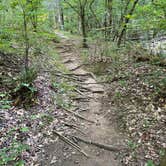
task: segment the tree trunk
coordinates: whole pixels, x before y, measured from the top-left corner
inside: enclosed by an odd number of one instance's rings
[[[107,4],[108,8],[108,11],[109,15],[108,22],[110,27],[112,26],[112,4],[113,0],[108,0],[108,6]],[[109,35],[111,33],[111,29],[113,28],[110,28],[110,29]]]
[[[81,7],[80,12],[81,26],[83,38],[83,47],[86,48],[88,47],[87,42],[86,28],[85,19],[85,11],[84,7]]]
[[[61,29],[64,30],[64,19],[63,8],[61,6]]]
[[[27,73],[29,66],[29,42],[27,29],[27,25],[26,14],[24,10],[23,11],[23,20],[24,32],[25,46],[25,59],[24,57],[25,70]]]
[[[106,11],[105,16],[104,20],[105,18],[104,22],[105,32],[105,38],[106,40],[108,36],[110,36],[112,29],[112,1],[114,0],[105,0],[105,9]]]
[[[116,29],[113,39],[113,41],[117,41],[119,36],[119,30],[117,29],[121,29],[121,25],[122,26],[126,15],[128,11],[129,3],[130,5],[131,0],[128,0],[126,3],[125,7],[123,12],[121,12],[121,16],[119,22],[119,28]]]
[[[119,47],[121,45],[122,39],[126,31],[128,22],[130,21],[130,17],[127,17],[125,19],[124,26],[118,38],[117,45]],[[131,16],[132,15],[139,0],[135,0],[131,9],[129,13],[129,16]]]
[[[95,0],[92,0],[90,3],[89,8],[92,14],[95,19],[96,24],[96,28],[97,26],[98,28],[102,26],[101,25],[100,21],[97,17],[97,16],[94,11],[92,5],[94,4]]]

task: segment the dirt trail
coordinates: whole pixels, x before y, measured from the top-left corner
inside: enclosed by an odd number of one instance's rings
[[[85,136],[78,134],[77,135],[87,140],[91,140],[102,144],[115,145],[120,145],[124,144],[124,140],[122,139],[122,135],[115,130],[114,126],[110,124],[106,117],[107,112],[110,111],[111,108],[105,106],[102,102],[102,98],[106,95],[105,91],[104,86],[99,84],[94,84],[96,83],[95,76],[84,69],[82,65],[81,58],[74,52],[75,42],[68,39],[64,38],[57,48],[58,52],[62,58],[63,62],[67,69],[82,80],[85,80],[79,85],[90,90],[88,92],[84,92],[84,97],[89,101],[79,100],[77,103],[80,108],[86,109],[86,111],[82,111],[81,114],[88,119],[95,121],[97,123],[92,123],[81,120],[79,126],[85,134]],[[53,164],[48,164],[48,160],[44,165],[67,166],[108,166],[121,166],[120,161],[116,158],[118,154],[114,152],[104,150],[92,145],[89,145],[84,143],[78,142],[80,147],[91,157],[87,158],[78,152],[71,151],[67,147],[66,149],[66,144],[58,145],[58,150],[53,147],[56,147],[52,145],[48,146],[46,151],[49,152],[48,156],[53,156],[49,159],[52,160],[54,155],[60,157],[55,159],[55,163],[51,162]],[[65,157],[64,155],[65,152]]]

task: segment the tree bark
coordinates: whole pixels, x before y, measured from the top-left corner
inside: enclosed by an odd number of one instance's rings
[[[81,7],[80,11],[81,9],[80,13],[81,25],[81,26],[83,38],[83,47],[85,48],[89,47],[87,45],[87,39],[86,30],[85,17],[85,8]]]
[[[27,25],[26,14],[24,10],[23,11],[23,18],[24,32],[25,46],[25,58],[24,59],[25,63],[24,61],[25,65],[25,70],[27,73],[29,66],[29,42],[27,30]]]
[[[128,22],[130,21],[130,17],[127,17],[125,19],[124,26],[118,38],[117,45],[119,47],[121,45],[122,39],[126,31]],[[135,0],[131,9],[129,13],[129,16],[131,16],[132,15],[139,0]]]
[[[110,36],[112,29],[112,4],[113,0],[105,0],[105,7],[106,11],[104,24],[105,30],[105,39],[107,39],[107,36]],[[107,28],[108,27],[110,28]]]
[[[95,0],[92,0],[90,3],[89,8],[92,14],[96,21],[96,27],[101,27],[101,25],[100,21],[97,17],[93,9],[92,5],[94,4]]]
[[[124,8],[123,15],[122,13],[120,18],[119,25],[119,29],[120,29],[124,21],[124,19],[127,13],[129,5],[131,1],[132,0],[128,0],[125,6],[125,10]],[[113,36],[113,41],[116,41],[117,40],[119,36],[119,32],[118,27],[115,31],[114,38]]]
[[[66,0],[64,0],[78,15],[80,18],[81,23],[81,27],[83,39],[83,47],[86,48],[88,47],[87,43],[87,39],[86,26],[85,11],[86,6],[87,4],[87,0],[84,0],[83,2],[80,0],[78,2],[78,7],[75,7],[70,3]]]

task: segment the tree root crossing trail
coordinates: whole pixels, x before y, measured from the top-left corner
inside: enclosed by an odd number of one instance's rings
[[[64,66],[70,71],[73,76],[79,80],[81,80],[79,84],[80,88],[89,89],[85,92],[80,92],[80,100],[78,99],[77,103],[82,110],[87,110],[80,113],[80,114],[88,119],[87,121],[81,120],[80,124],[83,126],[82,131],[84,131],[85,135],[80,137],[79,133],[72,138],[78,143],[82,150],[88,154],[88,158],[78,153],[71,155],[69,159],[63,160],[59,163],[59,166],[72,166],[76,165],[83,166],[117,166],[121,164],[116,159],[116,155],[122,150],[118,147],[124,143],[122,137],[119,133],[117,133],[113,126],[106,118],[106,113],[112,108],[104,108],[103,106],[102,99],[105,94],[105,90],[103,85],[97,84],[96,80],[94,75],[84,69],[82,64],[81,59],[78,54],[74,51],[75,46],[76,48],[77,41],[72,41],[64,37],[58,47],[56,48],[61,57],[63,61]],[[81,97],[87,100],[81,100]]]

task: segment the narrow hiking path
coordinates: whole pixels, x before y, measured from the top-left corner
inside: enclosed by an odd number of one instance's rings
[[[106,117],[108,112],[110,112],[111,108],[104,106],[108,104],[102,102],[103,96],[105,99],[106,95],[104,85],[98,84],[97,83],[94,75],[84,69],[80,56],[75,52],[75,48],[79,41],[71,40],[63,37],[61,43],[57,44],[57,51],[60,55],[62,59],[64,66],[70,71],[72,76],[81,81],[77,84],[86,91],[79,91],[80,96],[77,96],[77,100],[74,104],[82,111],[78,113],[87,119],[93,121],[94,123],[79,119],[79,123],[81,130],[85,135],[78,133],[74,133],[74,135],[82,138],[89,141],[96,142],[101,144],[112,145],[118,147],[124,145],[124,137],[119,133],[115,130],[115,126],[108,121]],[[46,165],[67,166],[72,166],[76,165],[81,166],[116,166],[121,165],[119,160],[116,155],[121,151],[115,151],[117,152],[105,150],[93,145],[88,144],[79,142],[79,140],[73,140],[78,143],[82,150],[83,150],[89,155],[89,159],[76,151],[68,151],[67,145],[63,143],[60,145],[56,145],[50,144],[52,145],[47,146],[46,150],[47,156],[52,156],[52,158],[48,158],[47,162],[42,162]],[[57,155],[55,161],[53,161],[53,154]],[[62,37],[61,35],[58,36]]]

